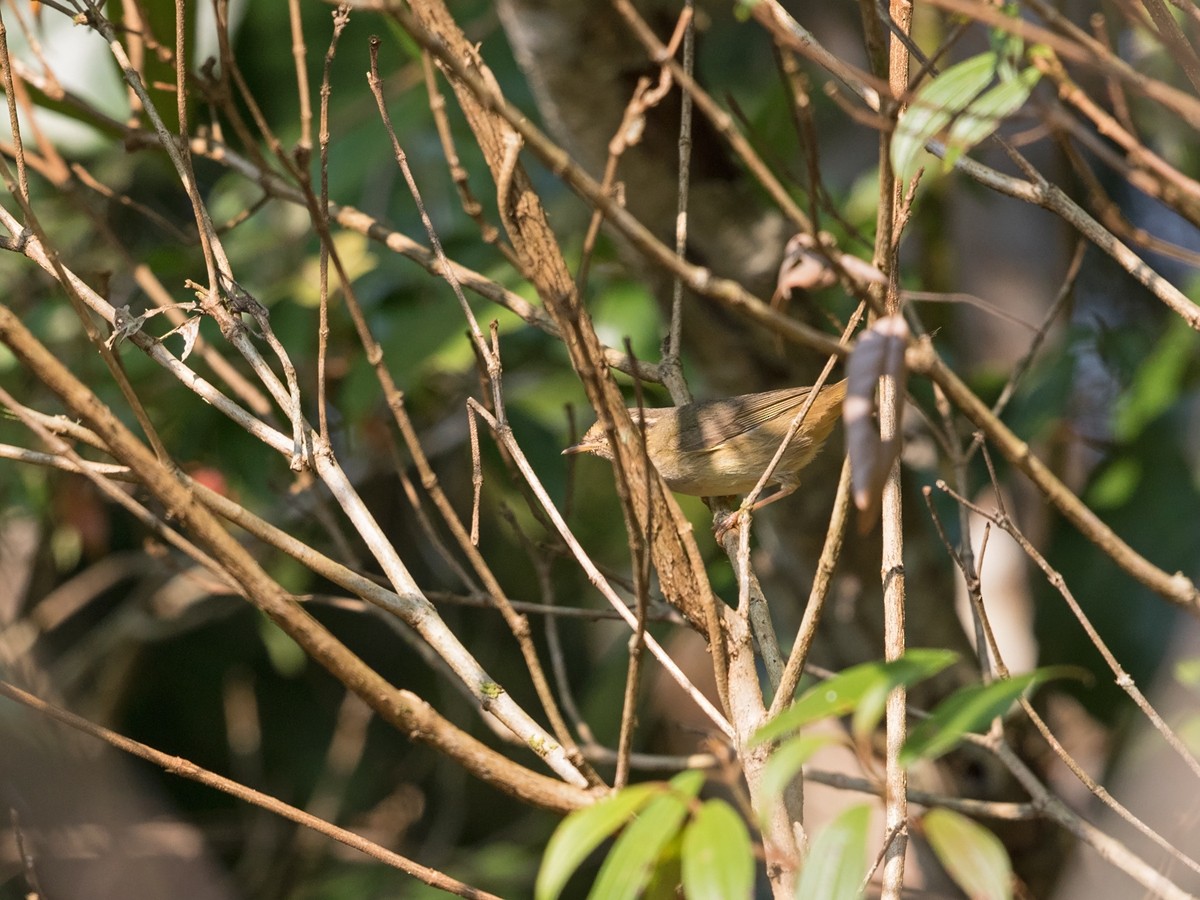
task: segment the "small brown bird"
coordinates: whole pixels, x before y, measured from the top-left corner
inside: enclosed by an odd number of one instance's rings
[[[663,408],[644,408],[647,454],[671,490],[695,496],[725,496],[748,493],[758,482],[811,391],[811,387],[797,387]],[[830,434],[840,414],[847,387],[845,381],[823,386],[770,480],[780,490],[754,505],[759,507],[794,492],[799,485],[798,473],[812,460]],[[611,460],[613,455],[603,425],[597,421],[578,442],[562,453],[590,453]],[[635,423],[639,420],[639,409],[628,410]]]

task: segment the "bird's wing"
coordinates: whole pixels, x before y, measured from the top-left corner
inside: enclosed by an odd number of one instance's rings
[[[785,415],[794,415],[800,408],[811,389],[805,387],[784,389],[741,397],[736,404],[726,400],[704,401],[679,408],[681,432],[679,449],[688,452],[713,452],[729,441],[756,429],[763,424]]]

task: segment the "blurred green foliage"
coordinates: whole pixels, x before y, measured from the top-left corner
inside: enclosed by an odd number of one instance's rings
[[[327,776],[326,753],[344,690],[243,602],[227,598],[205,601],[205,619],[120,649],[133,674],[108,687],[115,729],[303,805]],[[1200,497],[1195,441],[1196,335],[1178,324],[1164,329],[1054,334],[1004,416],[1023,438],[1054,450],[1074,373],[1073,346],[1090,340],[1124,380],[1112,441],[1086,489],[1086,499],[1120,534],[1166,569],[1195,572]],[[483,241],[457,201],[410,47],[378,19],[355,12],[332,69],[329,194],[417,237],[424,234],[365,83],[368,35],[380,33],[390,113],[448,255],[531,299],[529,289]],[[403,789],[422,812],[388,840],[401,851],[507,896],[529,896],[540,851],[557,821],[479,785],[438,755],[375,723],[350,778],[340,822],[354,826]],[[466,327],[451,289],[410,262],[356,235],[338,234],[337,243],[368,319],[454,507],[467,519],[471,500],[471,463],[464,398],[480,392]],[[293,494],[287,461],[256,442],[126,344],[118,352],[152,419],[184,468],[217,470],[239,502],[320,546],[336,545],[319,521],[320,496]],[[387,409],[349,319],[335,298],[330,318],[329,386],[334,442],[390,537],[417,550],[405,555],[419,584],[432,590],[465,590],[419,532],[393,472]],[[503,310],[471,297],[480,322],[498,321],[510,423],[554,499],[567,504],[568,403],[581,431],[592,419],[561,344]],[[272,326],[289,351],[306,389],[317,382],[317,241],[301,208],[272,201],[225,236],[237,277],[270,309]],[[1069,525],[1052,520],[1047,553],[1138,682],[1153,676],[1177,613],[1119,572]],[[752,133],[799,194],[806,181],[787,102],[759,29],[741,26],[707,33],[701,63],[717,83],[728,85]],[[80,483],[68,475],[4,463],[0,489],[2,515],[30,514],[61,535],[37,577],[47,589],[77,574],[100,554],[140,549],[146,535],[110,505],[102,506],[108,536],[95,546],[60,511],[82,505]],[[416,691],[481,740],[501,746],[468,704],[375,617],[314,601],[313,614],[396,686]],[[132,426],[126,404],[62,298],[47,292],[47,278],[14,254],[0,254],[0,280],[28,326]],[[300,135],[285,3],[252,3],[236,34],[239,65],[265,117],[287,149]],[[522,541],[499,513],[503,505],[533,542],[544,536],[494,443],[485,432],[482,548],[512,599],[546,602]],[[579,706],[603,743],[615,741],[626,656],[625,630],[566,618],[558,625]],[[604,342],[656,359],[663,326],[647,287],[627,276],[610,241],[599,240],[587,301]],[[32,201],[63,259],[91,284],[107,284],[112,302],[139,310],[146,302],[125,261],[56,190],[35,178]],[[828,186],[847,224],[822,221],[848,247],[872,239],[877,197],[873,134],[844,120],[834,101],[816,92],[813,112],[819,129],[861,129],[858,150],[832,160]],[[194,230],[186,198],[162,155],[112,144],[80,157],[97,177],[189,234]],[[432,893],[393,871],[321,845],[302,885],[283,878],[260,895],[302,898],[423,897]],[[84,200],[116,233],[133,258],[150,266],[177,302],[191,300],[185,279],[203,280],[203,256],[143,215],[89,195]],[[625,570],[628,549],[607,464],[590,458],[574,462],[570,523],[597,561]],[[445,606],[442,613],[479,660],[527,709],[538,707],[514,641],[495,612]],[[476,35],[506,95],[533,114],[533,102],[487,3],[456,3],[455,13]],[[1051,590],[1035,578],[1043,659],[1096,667],[1096,655]],[[218,836],[258,815],[220,794],[156,772],[155,780],[187,816]],[[213,163],[197,160],[197,178],[217,220],[228,220],[260,199],[259,188]],[[224,694],[231,682],[250,686],[263,742],[252,765],[231,753]],[[586,213],[554,178],[534,165],[532,174],[575,266]],[[680,498],[708,556],[712,584],[727,601],[736,593],[730,569],[711,543],[708,511],[697,499]],[[494,223],[494,193],[461,116],[450,102],[450,121],[474,190]],[[302,3],[314,100],[331,23],[328,5]],[[321,597],[335,590],[281,555],[261,551],[261,563],[290,590]],[[6,389],[47,413],[58,408],[0,348],[0,376]],[[553,569],[559,603],[601,605],[585,578],[562,562]],[[1119,719],[1119,691],[1104,677],[1077,694],[1101,718]],[[953,341],[954,312],[937,309],[939,349],[954,363],[969,362],[973,350]],[[65,654],[100,614],[101,609],[50,637],[49,648]],[[248,846],[216,840],[230,870],[254,860]],[[971,376],[984,401],[994,401],[1004,383],[994,372]],[[844,317],[852,303],[832,289],[814,301]],[[0,419],[0,442],[30,444],[20,424]],[[955,539],[958,520],[944,496],[934,493],[943,521]],[[940,467],[911,472],[916,487],[946,475]],[[924,410],[934,408],[927,385],[912,385]],[[544,623],[534,620],[535,639],[545,658]],[[205,122],[207,109],[193,102],[193,126]],[[970,476],[981,485],[987,474],[977,457]],[[201,334],[221,346],[216,328],[206,320]],[[271,824],[278,847],[292,826]],[[942,198],[931,189],[918,200],[934,208]],[[151,2],[156,18],[171,5]],[[105,610],[125,599],[107,595]]]

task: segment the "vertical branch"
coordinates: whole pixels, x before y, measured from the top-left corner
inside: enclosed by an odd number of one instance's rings
[[[817,566],[805,611],[793,646],[768,713],[768,718],[778,715],[789,702],[796,689],[814,639],[831,583],[833,571],[840,556],[850,509],[850,464],[847,458],[843,463],[824,544]]]
[[[637,703],[645,646],[645,631],[650,589],[651,559],[645,533],[639,530],[629,530],[628,534],[634,577],[636,609],[636,623],[629,641],[629,655],[617,754],[617,763],[614,778],[614,788],[622,788],[627,784],[633,736],[637,721]],[[635,379],[634,384],[638,409],[645,408],[641,383]],[[638,424],[644,449],[646,424],[644,416],[638,416]],[[626,340],[626,352],[633,358],[632,342]],[[652,476],[652,468],[646,465],[647,483]],[[653,520],[647,522],[646,533],[651,532]],[[649,493],[650,486],[648,482],[645,490]],[[654,515],[651,507],[649,514]]]
[[[186,31],[185,0],[176,0],[175,7],[175,47],[174,60],[175,64],[177,112],[179,133],[186,140],[188,134],[187,113],[186,52]]]
[[[214,302],[220,291],[221,279],[218,273],[232,277],[232,270],[197,186],[188,145],[177,141],[167,128],[149,94],[140,71],[131,62],[111,23],[95,7],[89,7],[87,21],[106,41],[129,87],[138,97],[152,124],[161,146],[170,159],[191,204],[207,268],[210,296]],[[177,24],[183,17],[183,5],[181,1],[176,7]],[[177,40],[181,40],[181,25],[176,24]]]
[[[886,822],[882,893],[883,900],[898,900],[902,894],[907,843],[907,774],[898,757],[906,735],[906,691],[900,686],[889,694],[886,711],[885,815]],[[905,581],[903,561],[902,504],[899,458],[897,454],[884,486],[882,498],[882,547],[881,570],[883,585],[885,658],[892,661],[903,655],[905,647]],[[887,316],[899,313],[898,274],[896,253],[905,215],[902,199],[903,185],[897,181],[890,164],[890,132],[881,132],[879,161],[880,179],[880,201],[874,262],[889,277],[883,304]],[[908,94],[908,52],[905,42],[911,27],[912,7],[910,0],[889,0],[889,14],[895,31],[888,43],[888,80],[891,97],[900,99]],[[880,440],[886,445],[897,440],[900,430],[900,405],[904,397],[894,375],[885,375],[880,382]]]
[[[681,94],[680,129],[678,147],[679,162],[675,238],[675,251],[680,260],[685,259],[688,229],[688,209],[692,144],[692,95],[684,89]],[[673,279],[671,312],[666,353],[662,368],[665,383],[675,399],[677,389],[686,397],[687,389],[681,375],[680,353],[682,324],[683,280],[677,276]],[[687,0],[683,15],[686,20],[683,44],[683,68],[689,78],[693,75],[695,27],[694,22],[694,0]]]
[[[902,502],[900,478],[900,462],[898,456],[885,482],[882,499],[882,525],[883,545],[881,565],[884,594],[885,659],[893,660],[902,655],[905,647],[904,620],[905,583],[903,561]],[[888,834],[895,834],[884,865],[884,898],[899,897],[903,879],[907,808],[906,799],[907,780],[905,771],[899,761],[899,752],[905,738],[906,690],[899,686],[889,694],[887,708],[886,770]],[[899,433],[899,403],[901,399],[892,376],[884,376],[880,386],[880,434],[882,442],[894,441]],[[890,283],[895,284],[894,274]]]
[[[298,165],[306,165],[312,146],[311,130],[312,118],[311,99],[306,64],[306,54],[299,0],[289,0],[288,4],[292,43],[292,51],[296,70],[297,90],[300,108],[300,135],[297,148]]]
[[[130,59],[139,72],[144,70],[147,48],[152,54],[159,43],[151,36],[146,8],[137,0],[121,0],[121,17],[127,27],[126,38]],[[130,124],[136,123],[145,110],[138,95],[132,88],[127,87],[125,93],[130,108],[127,120]],[[78,13],[80,3],[72,3]]]
[[[973,544],[969,511],[960,505],[959,510],[960,546],[950,555],[960,570],[970,599],[974,636],[974,644],[981,674],[985,682],[991,681],[997,669],[1004,665],[993,648],[994,640],[989,640],[990,625],[987,619],[981,591],[982,552],[977,566]],[[955,424],[951,407],[942,390],[934,385],[935,402],[945,433],[944,447],[948,453],[957,491],[964,496],[969,495],[967,461]],[[937,516],[930,504],[931,515]],[[926,487],[926,499],[928,504],[928,487]],[[942,527],[938,524],[939,534]]]
[[[318,230],[328,234],[329,187],[328,180],[329,145],[329,101],[331,94],[331,69],[340,35],[349,21],[349,7],[342,3],[333,13],[333,32],[325,55],[320,93],[320,112],[318,136],[320,179],[320,202],[315,212],[323,224]],[[328,307],[328,287],[329,245],[326,240],[321,240],[319,250],[319,323],[318,327],[317,394],[319,431],[324,442],[329,442],[326,370],[329,334]]]
[[[498,229],[485,218],[483,206],[475,196],[470,186],[469,173],[462,163],[456,147],[454,136],[446,111],[446,99],[438,86],[434,62],[426,50],[422,55],[422,70],[429,102],[429,107],[450,176],[458,192],[462,209],[476,224],[483,242],[496,248],[515,270],[520,271],[520,262],[512,248],[502,237]]]
[[[10,129],[15,150],[14,155],[17,168],[17,182],[21,197],[28,203],[29,197],[25,158],[18,118],[16,94],[11,63],[7,45],[7,29],[0,14],[0,56],[3,62],[3,74],[4,91],[9,113]]]

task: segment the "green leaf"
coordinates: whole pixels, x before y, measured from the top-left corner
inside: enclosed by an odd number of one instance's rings
[[[673,790],[690,800],[695,799],[703,785],[706,777],[704,772],[700,770],[686,770],[674,776],[669,783]]]
[[[1118,404],[1113,426],[1116,439],[1121,442],[1129,442],[1138,437],[1148,424],[1161,415],[1178,400],[1187,370],[1197,357],[1197,333],[1183,320],[1173,320],[1149,356],[1142,357],[1134,373],[1131,386]]]
[[[998,27],[989,29],[988,38],[989,47],[995,52],[999,60],[998,67],[1002,73],[1006,66],[1010,72],[1023,55],[1025,44],[1024,39],[1004,28]],[[1006,16],[1013,19],[1019,19],[1021,15],[1021,9],[1019,3],[1003,3],[999,11]]]
[[[536,881],[535,896],[538,900],[550,900],[557,897],[573,873],[592,851],[628,821],[655,796],[667,790],[666,784],[658,783],[648,783],[631,786],[589,807],[573,812],[565,818],[555,831],[547,846]]]
[[[259,635],[273,668],[284,677],[295,677],[304,670],[309,661],[307,654],[292,638],[270,619],[263,617],[259,619]]]
[[[785,791],[802,768],[816,751],[836,741],[834,735],[803,735],[789,740],[782,744],[770,755],[761,777],[761,797],[781,799]],[[762,805],[760,812],[764,827],[774,810],[770,801]]]
[[[420,61],[423,51],[419,44],[400,25],[397,21],[389,17],[385,20],[389,33],[411,61]]]
[[[1012,900],[1012,867],[1006,850],[995,834],[967,817],[951,810],[938,808],[930,811],[923,818],[924,833],[939,861],[959,887],[973,900]]]
[[[758,730],[751,741],[755,744],[770,741],[820,719],[849,714],[867,697],[869,710],[875,717],[870,726],[876,724],[882,705],[875,700],[898,685],[910,685],[933,675],[950,665],[958,657],[952,651],[937,649],[914,649],[892,662],[871,662],[852,667],[808,690],[796,702]],[[866,728],[868,723],[856,719],[855,728]]]
[[[1188,687],[1195,687],[1200,686],[1200,657],[1190,657],[1178,661],[1174,667],[1174,676],[1179,683]]]
[[[1134,457],[1118,457],[1112,459],[1101,468],[1087,491],[1087,501],[1095,509],[1112,509],[1122,506],[1132,498],[1142,481],[1144,469],[1141,461]]]
[[[736,19],[740,22],[748,21],[753,14],[754,8],[760,4],[761,0],[736,0],[734,8],[734,14]]]
[[[682,880],[685,896],[690,900],[732,900],[751,897],[754,888],[755,868],[752,843],[747,829],[740,815],[722,800],[710,800],[704,804],[684,833],[682,848]]]
[[[666,845],[660,853],[657,863],[652,870],[650,878],[644,890],[639,896],[639,900],[679,900],[679,886],[682,882],[681,859],[682,835],[676,834]]]
[[[1173,724],[1173,729],[1183,743],[1194,755],[1200,753],[1200,715],[1188,715]]]
[[[373,248],[364,235],[348,231],[338,231],[333,236],[333,243],[349,280],[354,281],[379,267],[379,256],[372,252]],[[319,282],[319,255],[315,253],[307,258],[291,280],[286,295],[301,306],[316,308],[320,304]]]
[[[676,776],[671,782],[672,790],[660,794],[650,801],[624,830],[606,859],[588,897],[606,900],[635,900],[648,883],[664,851],[678,834],[687,814],[689,805],[703,784],[703,772],[689,771]]]
[[[848,809],[821,831],[814,842],[803,867],[796,895],[797,900],[851,900],[860,896],[860,887],[867,873],[866,836],[871,807],[864,804]]]
[[[956,64],[922,86],[899,119],[890,149],[892,168],[905,182],[915,175],[921,154],[927,144],[931,141],[990,84],[996,74],[997,56],[995,52],[985,52]]]
[[[946,153],[943,163],[944,168],[950,168],[958,158],[996,130],[1002,120],[1019,109],[1025,102],[1041,77],[1040,71],[1032,67],[1028,67],[1015,77],[1008,79],[977,97],[963,112],[953,124],[946,139]]]
[[[929,717],[914,728],[901,751],[900,762],[907,766],[919,758],[935,759],[952,749],[965,733],[979,731],[987,727],[992,720],[1006,712],[1014,701],[1028,688],[1055,678],[1078,677],[1085,681],[1088,673],[1075,667],[1058,666],[1039,669],[1033,672],[983,685],[971,685],[957,691],[938,706]]]
[[[851,731],[856,740],[862,740],[872,732],[885,712],[888,694],[896,685],[891,678],[874,683],[865,691],[854,709],[851,724]]]

